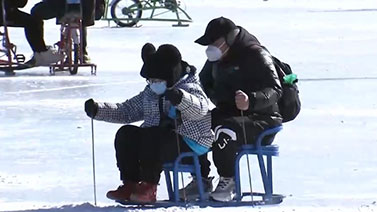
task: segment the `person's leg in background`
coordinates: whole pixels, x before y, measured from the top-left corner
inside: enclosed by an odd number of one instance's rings
[[[25,36],[33,52],[39,52],[46,51],[47,49],[43,39],[40,39],[40,35],[42,34],[43,26],[43,22],[39,21],[28,14],[19,10],[12,10],[14,11],[8,13],[7,16],[8,25],[14,27],[24,27],[25,31]]]
[[[49,65],[57,62],[63,59],[65,55],[59,54],[54,48],[45,46],[44,35],[44,29],[43,20],[46,20],[57,17],[58,12],[56,8],[52,6],[47,2],[42,1],[36,4],[31,10],[31,18],[35,24],[29,27],[25,28],[26,37],[35,44],[37,49],[34,52],[33,58],[27,62],[32,65],[41,66]]]
[[[95,24],[95,7],[98,2],[95,0],[83,0],[81,1],[82,5],[82,21],[83,25],[82,29],[83,41],[82,46],[83,44],[83,63],[90,63],[90,58],[87,49],[87,27],[92,26]]]
[[[87,28],[88,27],[84,26],[82,28],[82,37],[83,35],[82,39],[83,53],[83,59],[82,63],[90,63],[90,58],[87,51]]]

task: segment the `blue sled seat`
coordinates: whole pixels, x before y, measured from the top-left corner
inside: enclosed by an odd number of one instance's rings
[[[184,152],[179,155],[174,162],[170,163],[167,163],[163,164],[163,169],[165,174],[166,182],[167,187],[170,201],[177,202],[179,201],[179,191],[178,186],[179,188],[178,173],[181,172],[188,172],[193,174],[196,176],[198,184],[199,194],[200,201],[204,201],[204,192],[202,182],[202,178],[201,174],[200,169],[199,159],[197,154],[193,152]],[[191,165],[186,164],[182,164],[182,158],[192,157],[193,161],[193,164]],[[169,172],[173,172],[173,187],[172,184],[171,177]]]
[[[259,135],[254,145],[242,145],[236,158],[235,169],[236,196],[236,201],[241,201],[243,197],[248,196],[262,196],[263,200],[266,204],[271,203],[280,203],[283,197],[280,195],[273,195],[272,172],[272,156],[279,156],[279,147],[276,145],[269,145],[263,146],[262,143],[263,140],[266,136],[273,135],[282,130],[282,126],[276,126],[278,127],[271,128],[264,131]],[[262,178],[265,193],[257,193],[245,192],[241,193],[240,174],[240,161],[241,157],[250,154],[257,155],[260,171]],[[267,170],[266,168],[264,160],[265,155],[267,159]]]

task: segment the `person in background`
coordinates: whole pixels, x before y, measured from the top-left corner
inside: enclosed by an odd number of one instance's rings
[[[205,164],[201,170],[202,176],[207,180],[209,172],[209,162],[206,155],[212,145],[214,138],[211,128],[211,120],[208,107],[209,102],[199,82],[195,67],[182,60],[180,52],[175,46],[168,44],[160,45],[156,52],[153,44],[147,44],[143,46],[142,56],[144,63],[140,75],[147,79],[147,85],[139,94],[121,103],[116,104],[96,102],[92,99],[85,101],[85,110],[88,116],[98,120],[109,122],[126,124],[119,129],[115,137],[115,145],[117,165],[120,171],[120,179],[123,183],[118,188],[107,193],[108,199],[146,203],[152,203],[156,201],[157,185],[159,181],[163,163],[174,161],[180,152],[197,152],[201,164]],[[128,124],[137,121],[143,121],[140,127]],[[183,163],[193,164],[193,160],[189,159]]]
[[[43,29],[43,22],[33,17],[29,14],[19,10],[19,8],[23,8],[27,4],[27,0],[0,0],[0,25],[4,25],[4,21],[7,21],[7,26],[16,27],[23,27],[25,31],[25,36],[30,46],[33,51],[33,62],[26,62],[27,65],[34,66],[47,66],[51,64],[51,63],[55,63],[62,59],[63,56],[59,54],[56,50],[46,47],[44,40],[42,39]],[[3,20],[3,11],[5,11],[6,20]],[[4,8],[1,7],[4,3]]]
[[[78,10],[74,7],[68,7],[66,0],[44,0],[34,5],[34,6],[31,10],[31,15],[37,20],[43,23],[43,19],[44,20],[55,18],[59,20],[66,18],[79,17],[80,15]],[[99,20],[102,16],[104,11],[104,0],[81,0],[82,12],[82,21],[83,25],[82,29],[83,47],[83,63],[87,63],[90,62],[90,58],[88,54],[87,47],[87,27],[94,25],[95,20]],[[39,39],[44,40],[43,35],[43,24],[42,25],[42,33],[38,35],[40,36]]]

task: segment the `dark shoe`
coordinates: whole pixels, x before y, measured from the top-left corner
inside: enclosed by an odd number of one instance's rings
[[[136,182],[128,181],[123,185],[119,186],[116,190],[112,190],[108,192],[107,191],[106,197],[113,200],[122,200],[122,201],[126,200],[126,201],[130,200],[130,197],[133,192],[135,192],[135,191],[137,184]]]
[[[24,65],[31,67],[37,66],[36,65],[36,60],[34,56],[31,58],[31,59],[24,63]]]
[[[157,184],[150,183],[146,182],[140,182],[136,187],[136,188],[135,192],[131,194],[130,199],[131,201],[139,203],[152,203],[156,202]]]
[[[221,177],[220,175],[220,179],[218,184],[214,192],[211,193],[211,196],[214,200],[224,202],[228,202],[232,200],[235,196],[235,183],[234,178],[230,177]]]
[[[199,198],[198,182],[197,181],[196,177],[194,176],[192,180],[185,188],[181,188],[179,191],[179,196],[181,199],[188,200],[194,200],[198,198]],[[204,191],[204,195],[207,195],[212,192],[213,188],[212,181],[214,178],[215,177],[209,177],[207,178],[202,178],[203,189]]]

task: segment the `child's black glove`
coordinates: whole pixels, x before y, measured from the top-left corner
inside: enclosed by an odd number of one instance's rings
[[[182,91],[181,91],[178,89],[170,89],[166,90],[165,94],[165,98],[171,102],[171,104],[173,104],[175,106],[179,104],[180,104],[180,103],[182,99],[183,95]]]
[[[93,118],[96,116],[98,109],[98,103],[94,102],[94,100],[92,99],[90,99],[85,102],[85,110],[86,114],[90,117]]]

